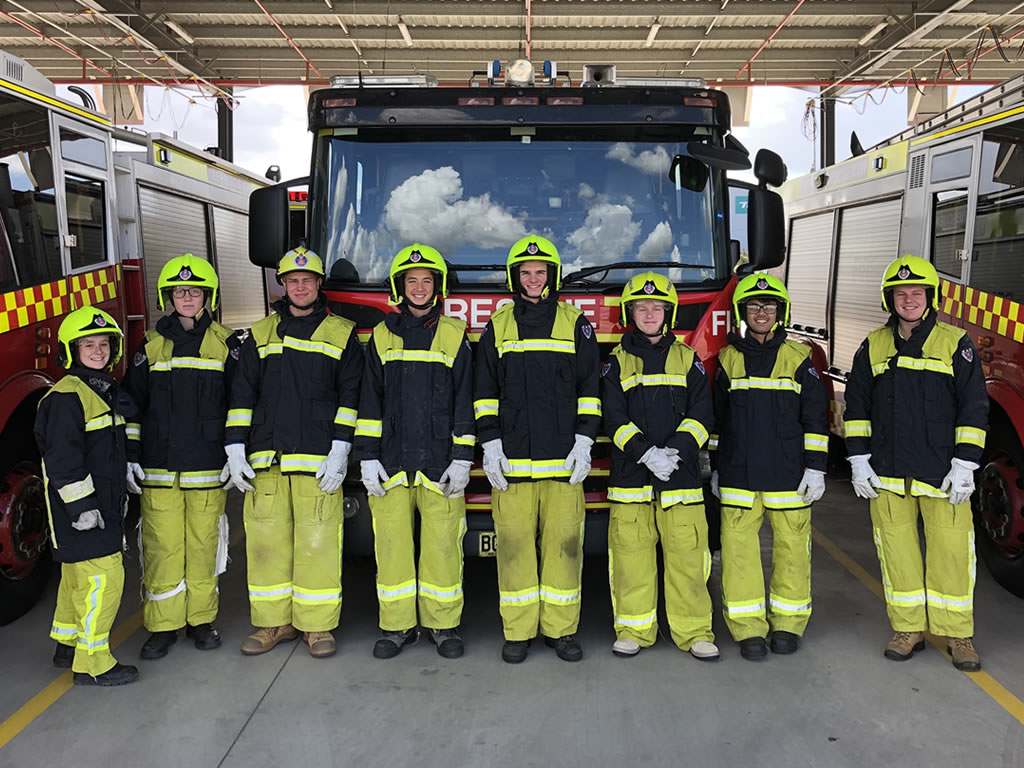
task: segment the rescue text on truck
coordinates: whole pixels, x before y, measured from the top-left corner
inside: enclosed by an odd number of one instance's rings
[[[288,187],[309,183],[307,245],[323,257],[329,273],[324,287],[333,311],[356,321],[363,341],[390,310],[386,280],[392,255],[414,241],[437,247],[450,265],[445,313],[468,321],[471,339],[477,339],[493,310],[511,300],[505,285],[505,261],[509,246],[531,231],[556,243],[563,261],[561,298],[580,308],[593,325],[605,356],[620,335],[618,299],[626,279],[649,268],[668,276],[680,290],[675,329],[710,365],[727,338],[731,292],[743,238],[750,253],[745,269],[774,267],[783,259],[782,202],[768,187],[785,181],[785,166],[776,154],[762,149],[753,167],[760,184],[727,181],[725,172],[751,167],[748,151],[731,135],[729,98],[696,79],[616,77],[614,66],[585,67],[582,83],[573,85],[548,62],[538,75],[528,61],[516,61],[503,73],[495,61],[481,79],[460,87],[441,87],[428,75],[336,78],[331,88],[311,93],[308,125],[314,136],[311,176],[253,192],[250,201],[250,259],[262,267],[274,267],[288,246]],[[587,551],[605,551],[609,441],[602,437],[594,451],[594,468],[586,482]],[[493,554],[489,485],[477,470],[467,490],[470,535],[464,540],[467,554]],[[368,505],[361,486],[346,486],[347,545],[360,551],[372,552]],[[730,231],[733,210],[747,217],[746,233]]]

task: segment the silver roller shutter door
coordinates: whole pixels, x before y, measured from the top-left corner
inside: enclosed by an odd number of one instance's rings
[[[826,313],[829,269],[833,238],[834,212],[829,212],[794,219],[791,227],[787,277],[787,289],[792,303],[790,324],[807,328],[824,329],[828,326]]]
[[[898,256],[902,200],[898,199],[844,209],[842,213],[834,300],[834,309],[832,365],[845,372],[851,371],[854,354],[868,333],[886,322],[888,315],[881,308],[880,284],[885,267]]]
[[[220,289],[221,323],[233,329],[247,328],[266,315],[264,298],[262,270],[251,263],[248,257],[248,216],[218,207],[214,207],[214,228]]]
[[[146,282],[148,317],[148,326],[152,327],[163,313],[159,310],[157,300],[157,283],[160,270],[171,259],[187,253],[208,259],[206,224],[204,205],[196,201],[140,185],[138,189],[139,207],[141,218],[143,258]]]

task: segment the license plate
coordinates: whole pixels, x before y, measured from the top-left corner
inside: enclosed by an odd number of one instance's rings
[[[492,557],[496,556],[497,548],[497,537],[496,532],[492,531],[479,532],[479,540],[478,553],[480,557]]]

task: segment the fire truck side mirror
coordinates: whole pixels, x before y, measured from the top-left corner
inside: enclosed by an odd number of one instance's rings
[[[753,270],[769,269],[780,266],[783,262],[785,253],[784,240],[784,223],[783,202],[780,195],[765,188],[749,189],[748,208],[748,241],[750,265]]]
[[[788,170],[782,158],[775,152],[765,149],[760,149],[755,158],[753,170],[755,176],[763,187],[768,184],[778,188],[786,181]]]
[[[251,262],[258,266],[271,268],[276,267],[283,254],[288,250],[289,221],[288,191],[286,186],[270,186],[252,191],[249,201],[249,257]]]

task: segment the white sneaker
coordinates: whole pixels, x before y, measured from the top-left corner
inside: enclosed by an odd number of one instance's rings
[[[616,639],[613,645],[613,654],[622,657],[631,657],[636,655],[640,650],[640,645],[634,640],[626,638]]]
[[[719,657],[719,649],[713,642],[705,641],[696,641],[691,646],[689,653],[698,660],[707,661],[717,660]]]

